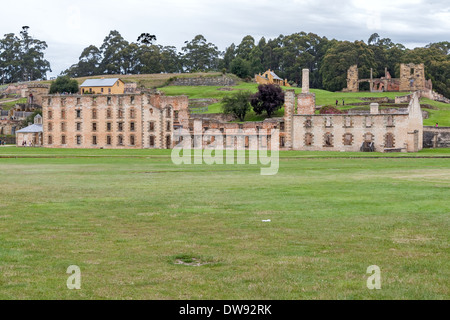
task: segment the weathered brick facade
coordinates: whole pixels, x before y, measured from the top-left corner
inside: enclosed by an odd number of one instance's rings
[[[45,96],[43,100],[44,147],[57,148],[112,148],[116,149],[131,148],[173,148],[172,137],[174,125],[180,122],[181,118],[186,117],[187,97],[168,97],[157,95],[128,94],[124,95],[53,95]]]
[[[358,66],[354,65],[349,68],[347,74],[347,87],[342,91],[347,92],[359,92],[359,84],[365,82],[370,83],[370,92],[396,92],[419,91],[432,91],[432,84],[430,80],[426,80],[425,75],[424,64],[400,64],[400,78],[392,78],[389,72],[385,69],[385,76],[380,78],[373,78],[372,69],[370,79],[359,79]]]

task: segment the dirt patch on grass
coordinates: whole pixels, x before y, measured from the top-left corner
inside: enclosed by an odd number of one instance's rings
[[[148,217],[160,215],[160,213],[156,212],[149,212],[145,213],[138,213],[137,216],[144,216]]]
[[[401,230],[396,231],[396,235],[393,236],[392,239],[393,242],[399,244],[421,243],[429,242],[435,240],[435,238],[422,235],[418,234],[412,234],[412,232],[405,229],[401,229]]]
[[[422,243],[432,241],[436,239],[434,238],[430,238],[420,235],[414,235],[416,236],[400,237],[395,237],[392,239],[394,243],[402,244],[417,243]]]
[[[201,257],[196,257],[192,255],[187,255],[183,254],[185,255],[179,255],[174,257],[172,261],[173,261],[173,264],[177,265],[181,265],[197,267],[214,264],[215,262],[211,261],[207,261],[209,260]]]
[[[430,170],[420,170],[410,171],[406,174],[400,174],[402,173],[390,175],[392,178],[397,179],[410,179],[417,180],[415,179],[426,180],[436,180],[434,179],[450,181],[450,170],[448,169],[443,169],[435,170],[437,169],[432,169]]]
[[[364,180],[374,178],[390,178],[396,180],[408,180],[433,181],[438,181],[443,182],[450,181],[450,169],[432,169],[428,170],[412,170],[396,172],[389,173],[389,172],[378,173],[376,172],[371,172],[360,174],[353,174],[348,177],[354,180]]]

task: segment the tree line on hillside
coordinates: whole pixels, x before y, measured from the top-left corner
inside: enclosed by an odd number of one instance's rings
[[[50,63],[44,59],[44,51],[48,47],[45,41],[34,39],[29,33],[29,26],[24,26],[20,32],[19,36],[17,36],[13,33],[5,34],[3,39],[0,39],[0,83],[4,84],[25,81],[29,81],[45,79],[47,72],[51,72]]]
[[[281,78],[289,79],[291,84],[301,86],[301,69],[306,68],[310,69],[310,77],[311,87],[333,91],[339,91],[346,87],[347,69],[354,64],[358,65],[361,79],[369,77],[371,67],[374,71],[374,77],[384,76],[385,67],[393,77],[399,77],[399,63],[425,63],[426,78],[430,78],[436,91],[450,97],[450,41],[432,43],[422,48],[408,49],[402,44],[394,43],[388,38],[382,38],[376,33],[370,36],[367,41],[345,41],[331,40],[312,33],[301,32],[266,40],[263,36],[258,42],[250,35],[244,37],[239,45],[231,44],[222,52],[212,43],[207,41],[203,35],[197,35],[190,41],[186,41],[180,52],[173,46],[163,46],[156,44],[156,36],[146,33],[141,34],[135,42],[128,42],[118,31],[112,30],[105,38],[100,47],[91,44],[82,51],[78,62],[62,73],[71,77],[84,77],[103,74],[128,74],[173,73],[208,71],[219,71],[232,73],[244,79],[250,79],[256,74],[272,68]],[[43,58],[43,52],[46,48],[45,42],[32,39],[42,44],[34,52],[41,53],[33,60],[36,64],[36,70],[30,72],[30,67],[21,67],[20,61],[25,61],[24,55],[11,53],[17,45],[21,49],[17,51],[27,52],[24,40],[10,34],[0,41],[0,75],[2,81],[6,83],[23,79],[32,80],[43,78],[51,66]]]

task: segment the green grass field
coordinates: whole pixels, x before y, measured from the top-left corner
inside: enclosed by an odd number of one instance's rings
[[[280,152],[280,172],[274,176],[260,176],[260,165],[173,165],[168,150],[84,150],[38,149],[8,147],[0,149],[0,177],[2,184],[0,199],[0,299],[450,299],[449,241],[450,203],[448,199],[450,188],[450,149],[425,150],[417,154],[397,154],[393,155],[352,153],[318,152]],[[71,265],[79,265],[82,277],[81,290],[68,290],[66,269]],[[366,268],[377,264],[381,270],[382,290],[368,290]]]

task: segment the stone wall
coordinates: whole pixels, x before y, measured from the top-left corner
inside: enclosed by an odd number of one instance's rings
[[[172,136],[174,127],[189,117],[187,109],[189,100],[185,96],[177,97],[168,97],[161,95],[125,94],[123,95],[50,95],[44,97],[43,112],[44,147],[57,148],[93,148],[128,149],[147,148],[173,148]]]
[[[42,97],[46,95],[48,95],[50,87],[49,85],[41,84],[31,84],[33,85],[28,85],[28,86],[25,92],[25,95],[28,99],[28,104],[33,104],[37,105],[42,106]]]
[[[412,63],[408,64],[400,64],[400,84],[399,91],[411,91],[426,90],[425,68],[423,63],[421,64],[415,64]]]
[[[22,125],[22,121],[17,120],[13,120],[9,119],[10,120],[0,120],[0,135],[15,135],[16,131],[20,130],[23,126]]]
[[[298,95],[297,112],[297,114],[307,114],[307,115],[316,113],[315,112],[315,94],[311,93],[303,93]]]
[[[263,120],[265,121],[240,123],[230,122],[223,122],[212,119],[207,119],[203,118],[197,119],[191,118],[189,121],[189,126],[186,128],[191,136],[191,140],[193,143],[197,139],[195,146],[201,146],[206,149],[210,144],[214,142],[216,137],[221,136],[223,137],[223,144],[224,148],[240,146],[250,150],[257,150],[257,136],[263,134],[267,135],[266,140],[262,139],[260,142],[262,146],[271,146],[271,130],[275,129],[279,129],[280,149],[286,149],[286,135],[283,118],[274,118]],[[205,137],[195,137],[196,133],[202,133]],[[203,142],[199,142],[200,138]]]
[[[440,127],[424,126],[423,133],[423,148],[450,148],[450,127]]]
[[[237,83],[231,78],[226,76],[219,76],[217,77],[207,77],[185,78],[178,78],[171,83],[170,85],[175,86],[233,86]]]
[[[359,90],[359,82],[358,67],[357,65],[353,65],[348,69],[347,76],[347,88],[343,90],[345,91],[343,92],[358,92]]]
[[[133,83],[135,82],[131,83],[125,83],[124,86],[124,93],[136,93],[138,91],[137,88],[137,83]]]
[[[6,144],[16,144],[16,137],[10,137],[12,136],[7,137],[3,136],[0,135],[0,140],[3,144],[3,142]]]
[[[217,121],[226,122],[234,121],[237,119],[236,116],[235,116],[231,114],[190,114],[190,119],[196,119],[213,120]]]
[[[422,148],[423,122],[418,97],[416,94],[408,107],[408,112],[391,114],[379,113],[378,104],[371,104],[371,113],[358,114],[354,115],[332,115],[300,114],[294,115],[293,124],[293,150],[318,151],[328,150],[331,151],[360,151],[363,143],[373,143],[374,150],[380,152],[389,151],[394,149],[411,152],[416,152]]]

